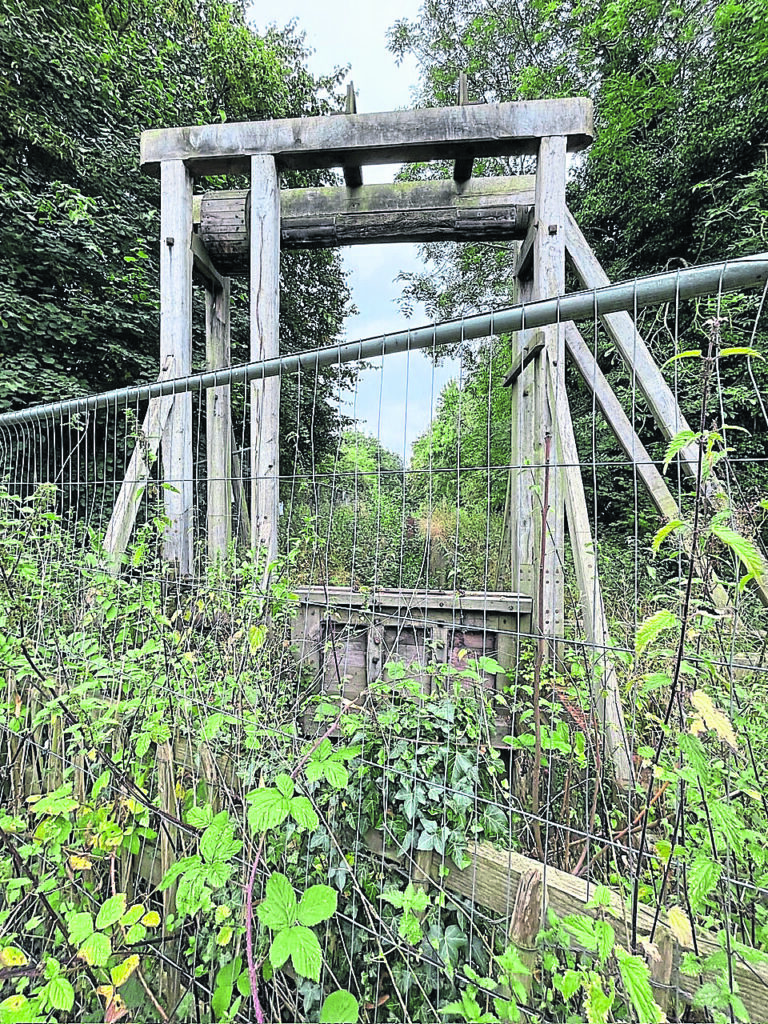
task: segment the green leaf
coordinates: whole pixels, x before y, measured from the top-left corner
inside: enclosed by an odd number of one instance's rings
[[[127,911],[122,917],[120,922],[123,927],[130,927],[138,921],[143,918],[146,912],[146,907],[142,904],[135,904],[127,910]]]
[[[324,763],[320,761],[315,761],[313,760],[308,763],[305,768],[305,774],[307,781],[311,783],[316,781],[322,777],[324,773]]]
[[[734,347],[724,348],[720,350],[719,354],[720,358],[734,355],[745,356],[756,358],[761,360],[764,359],[763,355],[756,349],[746,346],[738,346]]]
[[[651,546],[654,553],[658,553],[660,547],[663,541],[672,533],[678,530],[686,525],[684,521],[680,519],[674,519],[662,526],[653,537]]]
[[[295,922],[297,914],[297,905],[295,893],[287,877],[280,873],[274,872],[268,879],[266,889],[266,897],[257,908],[257,914],[262,924],[274,931],[278,931],[291,925]]]
[[[660,1024],[665,1018],[661,1009],[655,1001],[651,987],[648,967],[641,957],[630,954],[621,947],[617,947],[615,951],[623,984],[639,1020],[646,1024]]]
[[[108,785],[111,777],[111,771],[108,769],[101,773],[94,783],[91,792],[91,799],[94,800],[98,797],[99,793]]]
[[[92,933],[85,941],[78,950],[77,957],[83,960],[90,966],[95,967],[105,966],[111,954],[111,945],[109,936],[102,932],[96,932]]]
[[[326,760],[331,756],[333,749],[331,741],[327,736],[320,743],[316,749],[312,754],[310,763],[317,761],[322,761]]]
[[[60,815],[67,815],[79,807],[79,802],[71,797],[71,786],[65,785],[53,792],[42,797],[31,805],[31,810],[34,815],[48,815],[52,817]]]
[[[99,910],[96,920],[96,928],[100,930],[104,930],[110,927],[118,921],[126,912],[127,895],[124,893],[118,893],[106,900]]]
[[[147,934],[147,929],[143,923],[138,922],[129,928],[126,934],[126,941],[128,944],[132,944],[143,941]]]
[[[399,922],[398,932],[400,936],[413,945],[417,945],[421,941],[423,933],[419,920],[414,914],[409,911],[405,911],[402,915]]]
[[[349,779],[349,775],[347,770],[344,765],[335,760],[327,760],[322,763],[322,769],[326,779],[331,786],[336,789],[344,789],[348,785]]]
[[[573,937],[579,947],[590,952],[597,952],[598,941],[595,934],[594,923],[592,919],[581,915],[573,915],[564,919],[564,923],[567,930]]]
[[[63,976],[58,976],[50,981],[43,990],[46,998],[49,1004],[54,1010],[68,1012],[72,1010],[74,1003],[74,989],[70,982]]]
[[[307,926],[315,925],[333,916],[337,908],[337,892],[328,885],[318,884],[310,887],[306,890],[299,903],[297,917],[300,923]]]
[[[638,628],[635,639],[635,651],[638,656],[664,631],[677,628],[679,624],[677,617],[667,609],[661,609],[642,622]]]
[[[357,1024],[359,1017],[359,1005],[357,999],[349,992],[343,989],[332,993],[324,1000],[321,1010],[319,1020],[320,1024]]]
[[[670,364],[680,360],[697,358],[695,359],[700,359],[702,355],[701,349],[695,349],[693,350],[687,350],[679,353],[667,360],[662,366],[663,368]]]
[[[291,959],[295,970],[300,974],[314,981],[319,982],[322,963],[322,951],[317,937],[309,928],[299,925],[290,929],[291,953]]]
[[[571,969],[567,969],[560,979],[560,989],[565,999],[568,1000],[572,998],[580,988],[582,977],[581,973]]]
[[[318,982],[322,965],[322,952],[318,939],[310,929],[300,925],[284,929],[276,934],[270,947],[269,958],[273,967],[278,968],[282,966],[290,956],[294,969],[303,976]]]
[[[721,542],[732,550],[750,573],[759,576],[765,572],[765,562],[755,544],[731,528],[725,525],[713,523],[710,528],[712,534],[718,538]]]
[[[71,914],[67,917],[67,922],[69,933],[69,940],[73,945],[78,946],[94,931],[94,923],[91,914],[87,912],[79,912]]]
[[[716,862],[704,851],[700,850],[687,872],[688,890],[691,908],[694,912],[698,910],[706,898],[717,886],[722,872],[721,866]]]
[[[615,942],[615,935],[614,930],[608,922],[601,920],[594,921],[594,932],[597,943],[597,953],[602,964],[606,961],[613,951]]]
[[[288,815],[291,809],[291,802],[275,788],[266,788],[255,791],[247,798],[250,803],[248,814],[248,821],[252,831],[257,833],[267,831],[280,825]]]
[[[300,827],[313,831],[318,827],[319,820],[315,812],[309,799],[303,796],[292,797],[290,804],[290,812],[292,817]]]
[[[663,466],[663,472],[665,472],[676,455],[694,441],[698,435],[690,429],[679,431],[671,440],[668,445]]]
[[[234,838],[234,826],[229,821],[228,811],[224,810],[215,816],[203,834],[200,841],[200,853],[206,862],[221,861],[228,862],[242,849],[242,842]]]
[[[289,799],[293,796],[294,790],[294,783],[290,776],[284,773],[280,773],[275,779],[275,785],[278,790],[285,798]]]

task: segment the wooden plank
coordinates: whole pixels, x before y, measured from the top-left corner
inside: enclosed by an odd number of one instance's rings
[[[139,506],[151,473],[152,466],[157,456],[165,426],[173,403],[173,395],[150,400],[145,417],[139,430],[139,435],[109,521],[104,540],[104,549],[112,568],[118,568],[131,536],[135,523]],[[173,361],[169,356],[158,379],[170,379],[174,376]]]
[[[395,615],[402,609],[407,609],[410,616],[417,618],[417,612],[427,609],[434,613],[433,618],[442,612],[459,623],[464,612],[478,611],[482,613],[499,612],[503,614],[530,614],[531,601],[529,596],[517,593],[487,593],[479,591],[455,592],[432,591],[428,592],[400,589],[383,589],[365,592],[339,586],[300,586],[293,588],[300,605],[316,606],[329,610],[368,609],[371,614],[389,610]]]
[[[683,518],[678,504],[662,475],[645,448],[610,385],[600,369],[583,337],[574,323],[569,321],[566,325],[566,348],[586,384],[594,392],[597,403],[626,455],[632,462],[656,508],[666,521]],[[711,570],[694,550],[690,534],[679,535],[681,545],[687,556],[695,558],[695,569],[700,578],[709,581],[714,604],[721,609],[729,607],[731,603],[725,590],[712,576]]]
[[[237,535],[239,545],[247,549],[250,544],[251,532],[250,517],[247,498],[243,481],[241,461],[237,451],[237,444],[233,428],[231,439],[232,467],[232,487],[234,507],[236,511],[238,528]]]
[[[669,440],[682,430],[691,429],[680,408],[676,399],[642,337],[637,330],[630,314],[625,311],[603,315],[601,321],[645,398],[663,435]],[[585,288],[601,288],[611,283],[571,213],[566,211],[566,237],[567,251],[578,277]],[[680,463],[685,474],[695,480],[698,472],[698,451],[696,445],[689,445],[680,452]]]
[[[600,727],[604,755],[612,764],[616,782],[625,790],[633,783],[632,749],[624,719],[620,688],[615,666],[609,654],[611,642],[598,574],[596,547],[591,528],[568,399],[564,388],[560,395],[556,394],[557,385],[554,368],[550,366],[548,385],[551,407],[556,410],[555,433],[559,462],[563,469],[568,526],[582,613],[584,632],[591,647],[589,681],[592,701]]]
[[[345,164],[343,168],[343,174],[347,188],[354,189],[360,188],[363,184],[362,169],[359,164]],[[345,114],[357,114],[357,109],[356,95],[354,88],[354,83],[350,82],[347,87],[345,110]]]
[[[458,159],[454,162],[453,179],[457,184],[462,185],[471,179],[474,159],[471,156],[463,159]],[[461,72],[459,76],[458,96],[457,101],[459,106],[465,106],[469,105],[468,83],[466,72]]]
[[[538,299],[565,294],[565,229],[566,139],[561,136],[541,139],[537,163],[535,217],[537,226],[533,246],[533,296]],[[554,639],[564,634],[564,586],[563,579],[565,524],[565,508],[564,477],[559,467],[556,446],[550,452],[549,483],[543,573],[543,604],[541,620],[534,609],[534,623],[541,626],[544,636]],[[554,404],[565,392],[564,324],[544,326],[545,353],[533,364],[537,366],[536,387],[541,391],[537,399],[542,419],[535,425],[534,456],[540,467],[546,463],[547,437],[553,438],[557,412]],[[540,560],[542,516],[533,518],[536,531],[536,565]],[[549,391],[547,361],[554,372],[554,392]],[[540,470],[538,477],[543,495],[546,470]]]
[[[545,339],[543,333],[538,331],[528,343],[519,351],[512,364],[503,381],[503,387],[510,387],[519,377],[528,364],[542,352],[545,346]]]
[[[501,240],[524,237],[534,198],[535,180],[532,176],[472,179],[461,187],[448,180],[366,185],[352,193],[346,188],[327,187],[280,190],[282,249],[315,249],[357,244],[447,240]],[[228,274],[244,274],[249,272],[250,190],[208,192],[196,200],[194,216],[198,232],[217,269]]]
[[[207,464],[207,546],[209,561],[226,560],[231,538],[232,485],[232,423],[229,384],[207,389],[206,442]],[[206,292],[206,368],[212,370],[228,367],[230,363],[230,279],[225,278],[221,289]]]
[[[475,157],[507,156],[536,153],[542,136],[567,136],[568,151],[581,150],[593,139],[593,107],[591,99],[583,97],[347,115],[342,117],[322,116],[255,122],[227,122],[210,125],[147,130],[141,134],[141,168],[156,176],[162,161],[182,160],[198,175],[248,172],[252,155],[273,155],[280,167],[299,169],[338,167],[351,162],[359,165],[460,159],[470,154]]]
[[[669,440],[681,431],[691,429],[659,367],[636,328],[629,313],[621,312],[602,315],[601,321],[645,397],[661,432]],[[567,248],[575,269],[583,285],[588,288],[598,288],[609,284],[608,278],[569,210],[566,219]],[[685,475],[695,482],[698,476],[698,448],[696,444],[689,444],[679,452],[681,467]],[[704,493],[717,504],[717,495],[724,491],[715,474],[711,474],[704,486]],[[768,607],[768,581],[764,577],[754,580],[762,604]]]
[[[250,357],[254,362],[276,358],[279,354],[279,227],[280,223],[279,188],[275,160],[269,156],[253,156],[251,163],[251,203]],[[265,554],[268,566],[276,559],[279,498],[279,421],[280,377],[251,382],[251,547],[255,558],[260,552]]]
[[[471,866],[463,870],[435,855],[436,862],[449,869],[442,883],[448,890],[505,917],[510,915],[517,887],[522,876],[530,870],[543,870],[540,863],[515,852],[498,850],[489,844],[470,844],[468,851],[473,861]],[[597,918],[604,914],[604,909],[588,905],[594,895],[594,883],[546,865],[543,876],[546,904],[561,918],[574,914]],[[736,953],[732,959],[733,975],[741,996],[754,1021],[768,1020],[768,968],[761,964],[748,964]],[[669,982],[685,1001],[690,1002],[700,986],[700,979],[683,974],[679,969],[681,954],[689,948],[679,945],[669,927],[666,912],[662,909],[656,930],[655,943],[669,942],[676,949]],[[609,910],[614,916],[611,921],[619,945],[632,952],[629,914],[621,895],[615,890],[611,890]],[[639,905],[637,919],[640,936],[649,936],[656,917],[655,907]],[[721,950],[721,946],[714,936],[697,931],[697,941],[700,954],[705,957]],[[381,839],[367,833],[366,840],[374,850],[381,847]],[[575,949],[579,945],[572,939]]]
[[[225,287],[224,282],[225,280],[214,265],[208,252],[199,234],[193,233],[192,238],[193,268],[193,276],[197,278],[208,288],[220,291]]]
[[[160,361],[163,366],[171,359],[178,377],[191,373],[192,337],[192,177],[181,161],[163,162],[161,175],[160,286]],[[161,441],[163,468],[165,514],[169,522],[165,535],[163,556],[167,563],[180,575],[190,575],[193,567],[193,501],[192,394],[186,393],[174,396]]]
[[[519,254],[515,266],[515,273],[517,278],[522,281],[532,277],[533,273],[533,264],[534,244],[538,229],[538,221],[535,215],[530,218],[523,242],[520,248]]]

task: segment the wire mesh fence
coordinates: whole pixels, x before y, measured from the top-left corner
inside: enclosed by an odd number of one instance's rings
[[[618,364],[595,301],[580,333],[636,434],[617,443],[606,391],[569,370],[567,381],[578,462],[556,443],[540,465],[523,448],[517,389],[529,386],[535,371],[504,387],[514,351],[509,334],[453,329],[457,376],[439,393],[434,381],[437,330],[392,373],[353,358],[329,395],[310,359],[282,361],[278,560],[270,564],[251,551],[250,381],[264,376],[264,366],[166,384],[166,395],[189,394],[192,410],[194,572],[179,576],[166,562],[167,494],[180,484],[162,470],[163,423],[148,417],[157,388],[1,416],[0,650],[3,664],[0,972],[7,1020],[62,1019],[350,1021],[683,1019],[684,1014],[759,1020],[768,1000],[765,825],[764,613],[760,604],[765,449],[762,297],[713,295],[634,310],[642,332],[693,427],[669,437],[656,425],[635,369]],[[578,471],[589,516],[589,537],[574,530],[556,549],[564,590],[561,622],[544,638],[538,616],[545,580],[521,572],[522,521],[514,517],[514,487],[530,491],[543,549],[558,543],[546,511],[564,497],[542,488],[570,469]],[[232,412],[229,549],[209,558],[211,459],[206,388],[228,386]],[[598,701],[610,664],[616,676],[634,776],[617,785]],[[580,544],[594,556],[611,640],[600,644],[587,620]],[[124,481],[134,473],[133,516],[124,544],[107,545]],[[421,424],[412,444],[387,445],[393,417]],[[684,465],[689,444],[697,455],[694,479]]]

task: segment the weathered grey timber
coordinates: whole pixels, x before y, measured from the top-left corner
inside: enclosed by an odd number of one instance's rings
[[[356,189],[363,185],[362,169],[359,164],[348,164],[343,167],[344,180],[347,188]],[[357,104],[354,83],[350,82],[347,87],[345,110],[345,114],[357,114]]]
[[[120,565],[134,527],[139,507],[157,455],[166,424],[174,399],[172,394],[149,400],[148,408],[141,426],[136,446],[132,455],[109,521],[104,540],[104,550],[108,557],[110,568],[117,569]],[[160,379],[173,379],[176,375],[173,359],[168,357],[161,371]]]
[[[597,403],[625,453],[633,464],[656,508],[667,522],[682,518],[681,510],[665,480],[640,439],[610,385],[600,369],[585,340],[576,326],[571,321],[566,326],[566,348],[576,367],[587,385],[594,393]],[[723,587],[711,578],[711,574],[698,554],[694,551],[690,534],[684,533],[680,538],[681,545],[688,556],[694,558],[695,569],[701,579],[710,578],[713,601],[718,608],[727,608],[730,604],[728,596]]]
[[[232,426],[229,385],[223,384],[207,390],[206,443],[207,465],[207,540],[208,556],[211,564],[226,557],[231,538],[232,481]],[[211,370],[230,366],[230,279],[225,279],[223,288],[206,290],[206,367]]]
[[[592,649],[587,656],[591,658],[590,689],[604,747],[604,755],[612,763],[617,783],[623,788],[628,789],[633,782],[632,747],[625,724],[620,689],[616,670],[610,654],[611,642],[599,578],[595,542],[592,532],[568,399],[564,388],[557,394],[559,384],[555,368],[545,354],[548,372],[548,390],[550,405],[554,413],[557,460],[562,468],[560,475],[564,482],[568,527],[581,607],[584,634]]]
[[[411,182],[363,186],[355,190],[332,187],[280,190],[281,247],[285,249],[312,249],[373,243],[422,242],[442,240],[465,241],[486,241],[524,238],[534,199],[535,181],[534,176],[475,178],[460,186],[454,180]],[[209,192],[195,198],[193,216],[201,239],[218,269],[232,276],[249,273],[249,190]]]
[[[454,181],[461,185],[466,182],[472,177],[473,163],[473,157],[458,159],[454,162],[453,177]],[[465,106],[469,104],[468,80],[465,72],[461,72],[459,76],[459,80],[457,102],[459,106]]]
[[[279,300],[280,226],[279,188],[275,161],[271,156],[257,156],[251,159],[251,204],[250,351],[252,360],[271,360],[279,357]],[[261,551],[266,553],[268,565],[277,557],[279,446],[279,413],[280,377],[251,382],[251,546],[254,555]]]
[[[593,136],[593,105],[587,97],[476,105],[253,122],[239,122],[144,131],[141,138],[141,163],[144,170],[157,176],[162,160],[183,160],[194,174],[248,173],[251,155],[274,155],[279,167],[301,169],[371,164],[466,159],[470,157],[537,154],[540,138],[547,136],[566,136],[569,151],[579,150],[590,144]]]
[[[182,161],[163,162],[161,175],[160,306],[160,363],[164,366],[170,358],[177,374],[183,377],[191,372],[192,338],[192,178]],[[164,560],[182,575],[191,574],[193,562],[193,506],[194,502],[192,434],[192,403],[190,394],[176,394],[164,427],[161,446],[163,469],[165,513],[169,522],[164,541]]]
[[[562,295],[565,291],[566,139],[561,136],[541,139],[537,164],[535,207],[536,230],[533,246],[533,294],[536,299]],[[549,474],[549,508],[546,513],[546,535],[544,548],[542,611],[541,623],[545,637],[562,637],[564,625],[565,478],[558,465],[557,446],[550,451],[552,465]],[[534,428],[533,464],[545,465],[547,436],[554,437],[556,432],[557,403],[565,394],[564,324],[555,323],[544,327],[545,351],[532,362],[536,372],[537,401],[541,418]],[[534,517],[537,544],[535,566],[540,563],[542,517]],[[543,492],[546,468],[536,475]],[[550,390],[548,360],[555,385]]]

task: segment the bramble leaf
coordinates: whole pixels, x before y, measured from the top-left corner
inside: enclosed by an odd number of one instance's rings
[[[309,887],[305,892],[298,906],[297,918],[301,924],[308,926],[315,925],[333,916],[337,908],[337,892],[328,885],[319,884]]]
[[[356,998],[346,990],[342,989],[330,994],[323,1003],[319,1019],[320,1024],[357,1024],[359,1017],[359,1004]]]

